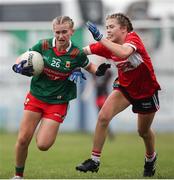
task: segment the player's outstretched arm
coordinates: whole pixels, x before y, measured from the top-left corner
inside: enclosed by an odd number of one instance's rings
[[[111,66],[110,64],[103,63],[101,64],[97,67],[95,64],[91,63],[90,63],[85,69],[89,72],[96,75],[97,76],[104,76],[108,68],[112,67]],[[86,76],[85,75],[81,70],[81,68],[77,68],[73,71],[72,72],[68,79],[71,81],[73,81],[75,83],[82,83],[83,80],[86,80]]]
[[[103,63],[98,66],[98,68],[95,64],[91,63],[90,63],[85,69],[89,72],[97,76],[104,76],[106,71],[108,71],[106,70],[112,66],[109,64]]]
[[[103,34],[101,34],[99,30],[95,24],[91,22],[88,21],[86,24],[86,25],[88,29],[91,33],[96,41],[99,41],[107,48],[116,56],[120,57],[121,58],[126,58],[132,54],[134,50],[134,48],[128,45],[124,45],[124,44],[122,45],[112,42],[108,39],[107,38],[103,38]],[[86,54],[90,52],[86,49],[85,48]]]
[[[100,41],[102,39],[103,35],[104,34],[101,34],[96,25],[93,23],[89,21],[86,23],[86,27],[87,26],[89,31],[92,33],[93,37],[96,41]]]

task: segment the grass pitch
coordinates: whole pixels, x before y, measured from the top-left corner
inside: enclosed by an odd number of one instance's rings
[[[54,146],[50,150],[46,152],[42,152],[38,150],[35,143],[35,139],[34,138],[29,148],[29,152],[25,170],[25,178],[30,179],[110,179],[108,178],[117,179],[139,179],[143,178],[142,174],[144,162],[144,148],[143,141],[139,138],[137,134],[118,134],[113,141],[107,140],[104,147],[101,160],[101,164],[100,169],[98,173],[83,173],[75,171],[75,166],[90,157],[93,136],[89,134],[77,133],[60,133],[58,136]],[[174,178],[174,133],[165,133],[161,134],[156,134],[156,144],[158,155],[157,172],[154,178],[157,179],[170,179]],[[0,178],[7,179],[11,178],[13,176],[15,163],[14,150],[15,143],[17,136],[16,134],[8,134],[4,133],[0,135]]]

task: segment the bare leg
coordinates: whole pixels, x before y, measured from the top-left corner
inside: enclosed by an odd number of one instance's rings
[[[155,153],[155,139],[154,134],[151,128],[150,128],[154,118],[155,113],[152,113],[148,114],[138,114],[138,130],[139,134],[143,139],[145,146],[146,153],[146,157],[145,161],[144,168],[143,176],[146,177],[150,177],[154,175],[156,170],[156,163],[157,157]]]
[[[49,149],[54,143],[57,135],[60,124],[60,123],[50,119],[43,118],[38,131],[36,138],[37,145],[40,150],[45,151]]]
[[[28,147],[29,145],[33,136],[35,130],[40,120],[41,116],[41,114],[39,113],[28,111],[24,111],[24,115],[20,126],[18,137],[16,145],[16,167],[24,167],[25,165],[26,157],[27,159]]]
[[[138,114],[138,130],[139,134],[143,139],[145,145],[146,153],[150,155],[154,153],[155,151],[155,140],[154,133],[150,127],[154,118],[155,114],[156,113],[153,113],[149,114]]]
[[[104,144],[107,133],[107,130],[109,123],[113,117],[117,114],[122,111],[130,105],[129,101],[125,98],[121,92],[117,90],[114,90],[109,96],[105,102],[102,108],[99,113],[98,118],[98,119],[95,131],[93,146],[93,150],[97,150],[97,151],[101,152]]]
[[[108,134],[107,132],[109,140],[114,140],[115,136],[115,135],[112,131],[110,125],[108,128]]]
[[[107,132],[109,140],[113,140],[114,138],[114,133],[112,131],[110,125],[108,128],[108,132]],[[98,107],[98,113],[101,109],[101,107]]]
[[[93,143],[93,147],[92,151],[91,158],[87,160],[80,164],[81,165],[76,166],[76,170],[85,172],[89,171],[94,172],[98,172],[100,163],[100,157],[101,153],[105,140],[107,133],[109,123],[113,117],[117,114],[122,111],[130,105],[130,103],[123,95],[120,91],[116,90],[114,90],[109,96],[102,107],[99,113],[98,119],[95,131],[94,139]]]

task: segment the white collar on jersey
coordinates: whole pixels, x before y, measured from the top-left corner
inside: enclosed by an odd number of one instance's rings
[[[56,38],[54,37],[52,41],[52,46],[55,47],[56,45]],[[73,42],[69,41],[69,45],[67,49],[66,48],[67,53],[70,49],[72,45],[72,43]]]

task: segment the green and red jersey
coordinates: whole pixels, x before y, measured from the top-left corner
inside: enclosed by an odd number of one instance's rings
[[[66,50],[65,52],[58,52],[55,46],[55,42],[56,42],[55,38],[50,38],[52,39],[45,39],[40,41],[29,50],[31,50],[39,52],[43,57],[44,63],[44,68],[43,72],[39,75],[37,76],[33,76],[31,81],[30,90],[31,94],[40,100],[41,100],[48,103],[55,104],[63,103],[68,102],[73,99],[77,97],[77,91],[76,84],[68,79],[69,76],[75,68],[80,67],[85,67],[89,64],[89,60],[83,51],[83,50],[76,46],[70,41],[70,45],[69,46]]]

